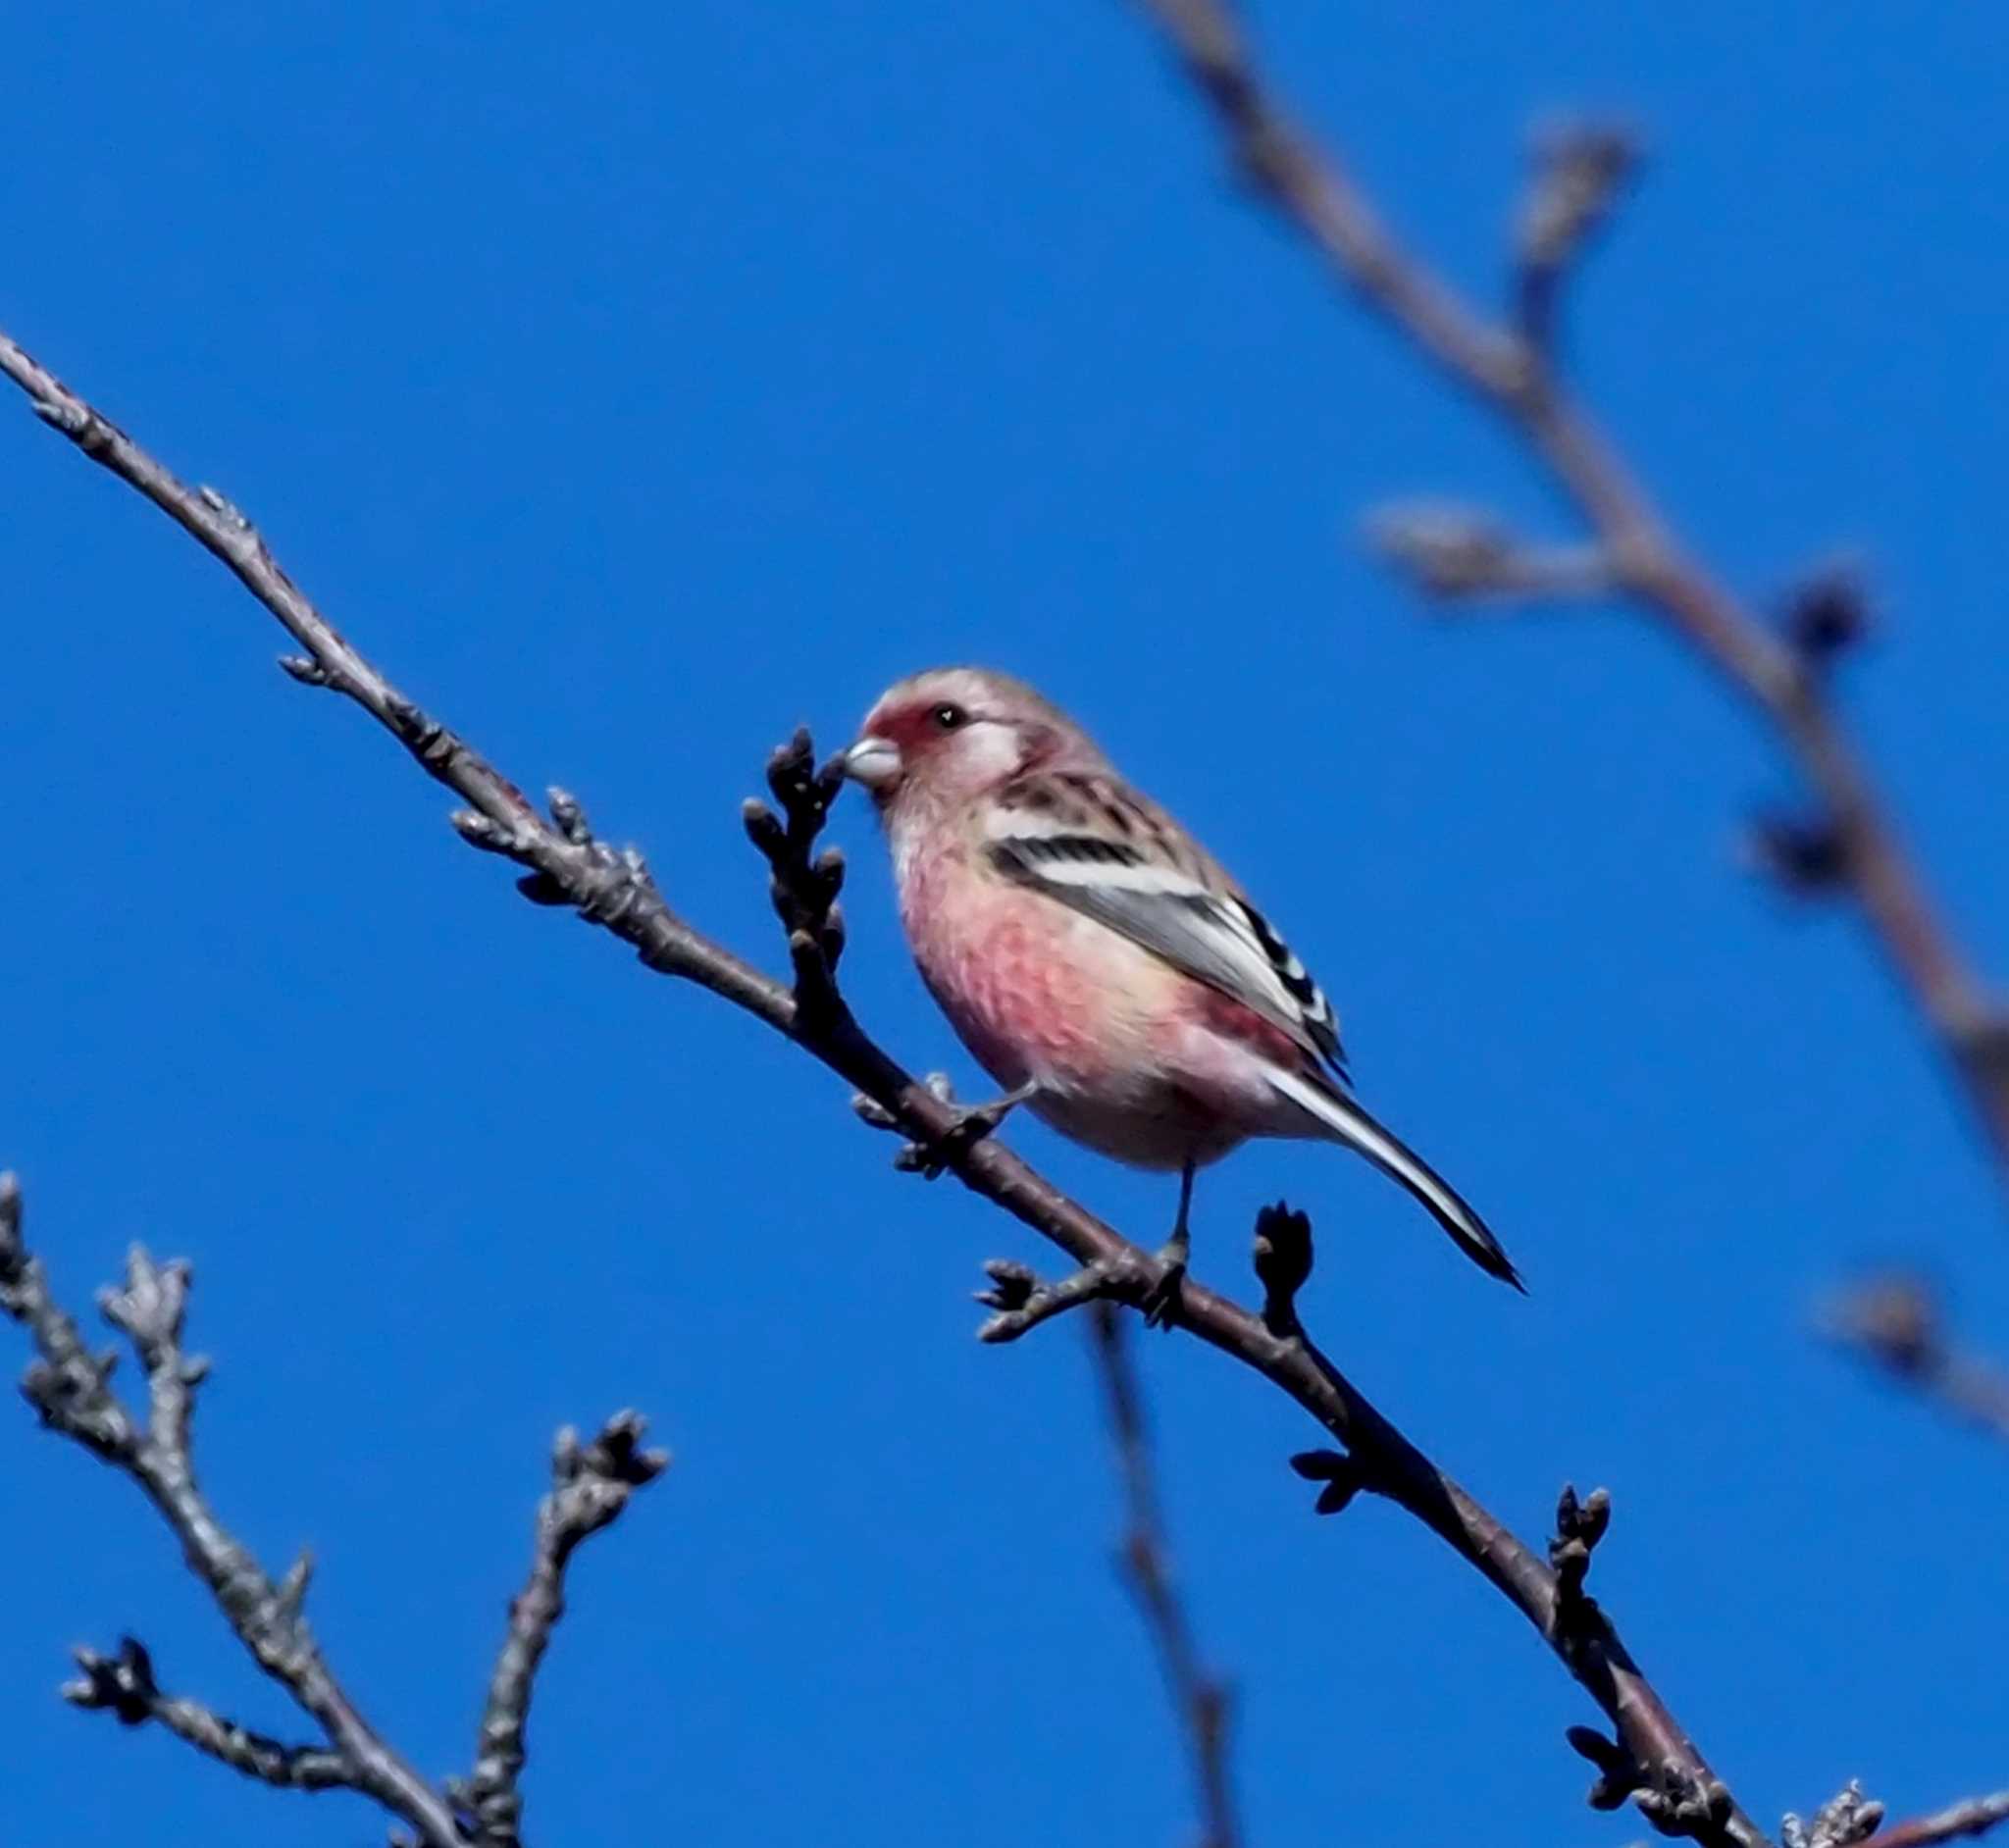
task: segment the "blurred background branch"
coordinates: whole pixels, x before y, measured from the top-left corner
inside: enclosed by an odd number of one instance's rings
[[[1799,891],[1822,890],[1851,901],[1965,1092],[1998,1165],[2009,1175],[2009,1014],[1940,915],[1832,696],[1831,666],[1864,629],[1860,604],[1825,576],[1809,581],[1782,627],[1770,626],[1690,554],[1590,411],[1567,384],[1557,357],[1559,297],[1638,159],[1633,136],[1610,125],[1559,125],[1540,137],[1518,219],[1514,288],[1519,320],[1495,322],[1400,242],[1341,159],[1285,106],[1261,71],[1229,0],[1138,0],[1211,113],[1239,175],[1316,252],[1337,283],[1446,378],[1495,415],[1582,519],[1590,539],[1559,546],[1516,539],[1491,516],[1463,509],[1392,509],[1370,527],[1385,552],[1427,593],[1440,598],[1606,595],[1626,600],[1668,626],[1770,730],[1804,779],[1814,810],[1792,829],[1794,852],[1769,854],[1766,863]]]
[[[1920,1276],[1891,1273],[1867,1280],[1840,1294],[1823,1310],[1819,1325],[1824,1335],[1887,1378],[1920,1395],[1923,1400],[2005,1441],[2009,1441],[2009,1367],[1994,1360],[1963,1350],[1947,1338],[1942,1306],[1935,1293]]]
[[[1165,1688],[1183,1732],[1203,1823],[1202,1848],[1238,1848],[1242,1838],[1233,1801],[1228,1746],[1231,1701],[1228,1686],[1206,1668],[1175,1581],[1127,1322],[1108,1301],[1097,1301],[1090,1316],[1091,1346],[1101,1379],[1125,1511],[1125,1529],[1118,1551],[1118,1565],[1150,1634]]]
[[[1932,1845],[1982,1836],[2009,1819],[2009,1790],[1959,1802],[1930,1815],[1895,1824],[1870,1837],[1866,1848],[1934,1848]]]

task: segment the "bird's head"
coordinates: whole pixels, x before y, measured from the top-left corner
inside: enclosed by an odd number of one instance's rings
[[[1006,675],[984,669],[956,667],[926,671],[900,682],[880,696],[844,758],[846,773],[868,790],[882,812],[897,806],[953,807],[990,793],[1036,767],[1101,768],[1102,754],[1073,722],[1031,688]]]

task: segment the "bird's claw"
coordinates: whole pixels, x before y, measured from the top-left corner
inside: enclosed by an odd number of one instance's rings
[[[920,1173],[925,1179],[934,1180],[999,1128],[1014,1101],[1001,1100],[994,1103],[962,1109],[948,1129],[930,1145],[909,1144],[902,1152],[901,1165]]]
[[[896,1158],[896,1165],[933,1181],[980,1143],[996,1132],[1007,1115],[1033,1093],[1034,1087],[1028,1084],[984,1104],[959,1108],[953,1122],[931,1144],[908,1143]],[[945,1074],[930,1073],[924,1082],[928,1091],[941,1103],[953,1104],[953,1093]]]
[[[991,1136],[1023,1098],[1013,1093],[982,1104],[963,1108],[943,1140],[966,1148]]]
[[[1168,1330],[1179,1320],[1183,1307],[1183,1287],[1187,1272],[1185,1258],[1160,1254],[1165,1258],[1163,1271],[1145,1294],[1141,1306],[1147,1326]]]

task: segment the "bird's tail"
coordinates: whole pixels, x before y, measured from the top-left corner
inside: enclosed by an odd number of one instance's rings
[[[1310,1074],[1272,1068],[1267,1075],[1277,1092],[1315,1119],[1333,1138],[1355,1150],[1416,1197],[1459,1246],[1480,1268],[1525,1293],[1525,1286],[1499,1243],[1471,1206],[1418,1156],[1359,1104]]]

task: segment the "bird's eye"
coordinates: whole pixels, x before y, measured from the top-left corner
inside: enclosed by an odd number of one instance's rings
[[[934,723],[939,730],[946,732],[956,730],[967,724],[970,716],[966,709],[954,703],[945,702],[934,707],[931,716]]]

